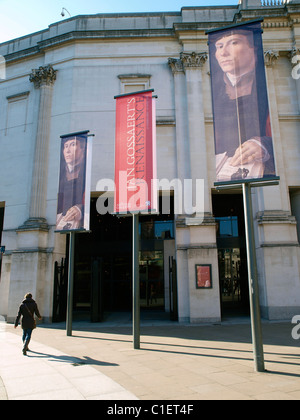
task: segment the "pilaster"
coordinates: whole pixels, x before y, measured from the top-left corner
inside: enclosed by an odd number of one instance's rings
[[[48,226],[45,218],[46,208],[46,195],[47,185],[48,163],[48,155],[50,132],[51,109],[52,101],[52,88],[56,78],[56,72],[51,65],[32,70],[29,80],[34,84],[35,89],[39,89],[40,93],[37,132],[35,144],[35,150],[33,166],[33,171],[30,206],[29,213],[29,218],[19,229],[19,231],[40,229],[42,231],[48,231]]]
[[[187,176],[193,180],[194,186],[197,179],[204,180],[204,214],[184,215],[176,220],[177,256],[178,290],[179,321],[195,322],[218,322],[220,318],[220,305],[217,266],[216,226],[211,209],[211,198],[208,186],[208,175],[203,96],[203,85],[202,72],[208,57],[207,53],[182,52],[179,59],[168,59],[174,76],[175,98],[176,118],[177,154],[178,170],[183,163],[180,174]],[[195,268],[196,264],[206,264],[211,264],[213,268],[212,275],[214,279],[213,288],[205,290],[196,288]],[[193,189],[193,197],[200,192]],[[178,104],[185,105],[186,112]],[[185,81],[185,85],[181,82]]]
[[[271,50],[267,50],[264,54],[268,94],[270,117],[273,145],[275,160],[276,173],[281,179],[279,186],[264,188],[260,189],[260,202],[259,209],[260,211],[277,209],[275,210],[288,210],[289,196],[286,182],[286,178],[283,145],[280,128],[278,114],[279,116],[277,101],[276,82],[274,72],[279,55],[278,51]]]
[[[183,51],[180,56],[186,76],[187,98],[188,124],[190,163],[190,168],[191,178],[194,183],[196,179],[204,179],[204,212],[211,212],[211,203],[208,188],[208,175],[206,154],[205,117],[204,117],[203,94],[203,85],[202,70],[208,58],[207,52],[199,53],[194,52],[188,53]]]
[[[276,186],[260,188],[255,188],[253,194],[256,216],[257,234],[256,239],[258,268],[262,317],[269,319],[290,319],[300,307],[300,300],[298,296],[299,282],[299,246],[297,236],[297,226],[295,217],[291,215],[291,209],[286,170],[286,163],[284,159],[284,140],[282,136],[279,123],[275,72],[279,53],[273,50],[267,50],[265,54],[265,61],[272,134],[276,168],[276,173],[280,178],[280,184]]]
[[[169,58],[168,63],[172,71],[174,79],[174,91],[175,107],[176,129],[176,147],[177,169],[177,177],[183,182],[184,179],[191,179],[190,164],[189,165],[190,157],[188,139],[188,121],[186,109],[186,97],[187,99],[185,78],[183,64],[181,59]]]
[[[49,65],[32,71],[29,79],[34,85],[35,89],[39,90],[39,106],[34,158],[29,213],[29,219],[16,230],[17,236],[17,248],[11,252],[11,267],[7,316],[8,322],[13,322],[19,304],[25,293],[31,292],[39,304],[40,310],[45,320],[51,319],[51,311],[53,271],[53,248],[49,248],[49,227],[46,218],[46,199],[48,168],[48,154],[50,134],[52,95],[53,84],[56,79],[56,71]]]

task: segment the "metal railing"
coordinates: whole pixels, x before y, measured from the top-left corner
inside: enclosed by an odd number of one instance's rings
[[[265,7],[266,7],[283,6],[288,3],[289,3],[289,0],[261,0],[262,6]]]

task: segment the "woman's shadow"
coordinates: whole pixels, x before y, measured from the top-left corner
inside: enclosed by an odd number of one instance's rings
[[[102,361],[96,360],[88,356],[84,356],[81,358],[65,355],[58,356],[50,354],[34,351],[29,350],[27,353],[28,358],[29,357],[46,358],[51,362],[68,363],[74,366],[90,365],[99,366],[120,366],[118,365],[119,364]]]

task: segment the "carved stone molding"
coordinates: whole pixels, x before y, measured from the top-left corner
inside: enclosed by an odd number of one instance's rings
[[[275,51],[271,50],[268,50],[264,52],[264,56],[265,64],[267,67],[272,67],[276,62],[279,57],[279,53]]]
[[[56,76],[57,70],[54,70],[52,66],[50,65],[45,66],[45,67],[41,66],[37,69],[33,69],[31,74],[29,78],[30,82],[34,83],[35,88],[39,88],[44,85],[49,86],[53,85],[54,81],[56,80]]]
[[[297,223],[295,217],[290,212],[278,210],[266,210],[264,211],[259,211],[256,216],[259,225],[265,224],[269,224],[273,223],[278,224],[295,224]]]
[[[173,74],[179,73],[183,73],[184,71],[183,64],[181,60],[182,59],[169,58],[168,61],[168,65],[169,65],[171,69]]]
[[[180,57],[184,67],[184,69],[189,68],[202,68],[203,66],[206,62],[208,58],[208,54],[204,52],[203,53],[199,53],[193,52],[189,53],[181,52]]]
[[[23,225],[19,226],[17,230],[16,231],[17,233],[27,231],[41,231],[48,232],[49,230],[49,226],[45,218],[37,218],[31,217],[33,218],[29,218]]]

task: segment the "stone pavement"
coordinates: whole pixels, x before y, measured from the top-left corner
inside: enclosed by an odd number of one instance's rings
[[[67,337],[64,324],[41,325],[34,331],[30,347],[32,351],[26,356],[22,356],[21,329],[14,329],[12,325],[6,324],[0,328],[0,375],[4,384],[4,388],[0,379],[0,399],[16,400],[25,399],[71,400],[90,399],[115,400],[279,400],[300,400],[300,340],[294,340],[291,335],[293,324],[286,322],[263,322],[263,340],[266,372],[258,373],[254,370],[250,323],[248,319],[232,322],[224,322],[220,325],[190,325],[180,324],[169,321],[158,321],[145,320],[141,322],[141,349],[137,350],[133,349],[131,320],[128,314],[128,319],[113,319],[102,323],[92,324],[88,322],[73,322],[73,337]]]

